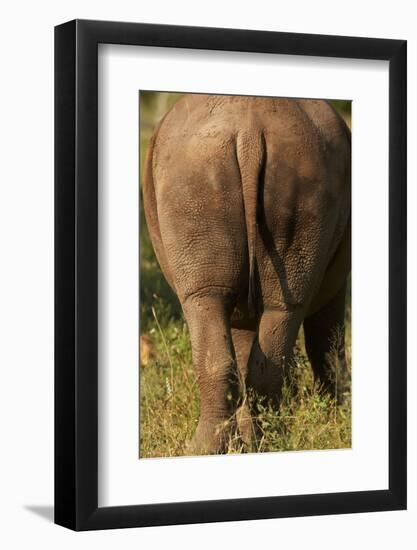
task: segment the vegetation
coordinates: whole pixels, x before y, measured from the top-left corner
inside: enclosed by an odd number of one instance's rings
[[[140,244],[140,294],[141,360],[140,383],[140,457],[184,456],[186,443],[193,434],[199,417],[199,398],[195,375],[192,365],[191,349],[188,331],[178,299],[166,283],[155,257],[148,233],[141,203]],[[255,402],[254,411],[261,434],[255,452],[346,448],[351,446],[351,402],[350,387],[336,402],[322,392],[314,383],[311,369],[305,352],[302,330],[296,344],[294,367],[286,379],[280,411],[275,411],[261,401]],[[181,94],[169,94],[142,92],[140,104],[141,130],[140,141],[141,167],[150,136],[159,120]],[[346,318],[347,329],[346,346],[349,369],[351,361],[350,307],[347,307]],[[230,454],[244,452],[239,438],[231,436],[229,447]],[[346,121],[350,122],[350,102],[332,102],[335,107],[341,109]]]

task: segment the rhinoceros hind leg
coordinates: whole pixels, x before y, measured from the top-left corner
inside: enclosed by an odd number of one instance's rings
[[[248,368],[251,352],[256,336],[256,330],[232,328],[232,335],[238,368],[240,387],[240,392],[242,397],[242,401],[236,413],[237,423],[240,436],[248,451],[257,451],[257,443],[260,437],[255,424],[252,419],[251,400],[250,389],[247,384]]]
[[[345,308],[346,284],[344,284],[337,294],[321,309],[304,320],[304,329],[306,350],[312,366],[315,378],[322,388],[334,397],[342,394],[346,386],[347,374],[345,348],[345,324],[344,320]]]
[[[194,295],[187,299],[183,306],[190,332],[192,349],[193,363],[197,376],[200,393],[200,417],[195,434],[187,449],[191,454],[215,454],[227,452],[230,442],[236,431],[236,420],[235,416],[239,395],[239,379],[231,334],[230,321],[230,296],[213,291],[204,295]]]
[[[301,308],[295,308],[291,311],[274,307],[265,309],[261,317],[258,332],[258,336],[252,348],[247,379],[248,386],[253,388],[258,396],[266,398],[276,409],[279,405],[284,377],[293,357],[293,348],[302,317]]]

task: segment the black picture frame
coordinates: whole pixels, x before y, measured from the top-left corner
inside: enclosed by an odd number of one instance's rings
[[[55,27],[55,523],[76,530],[84,530],[285,517],[395,510],[406,509],[406,111],[406,40],[394,40],[211,28],[204,28],[96,21],[75,20]],[[389,488],[385,490],[269,497],[111,507],[98,507],[98,349],[98,290],[98,45],[102,43],[313,56],[381,60],[389,61]]]

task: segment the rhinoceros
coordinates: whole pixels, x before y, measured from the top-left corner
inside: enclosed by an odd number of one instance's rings
[[[156,256],[166,280],[179,298],[190,333],[193,363],[197,375],[201,406],[199,422],[189,448],[190,453],[226,453],[233,419],[244,440],[249,446],[255,432],[246,396],[249,389],[278,407],[284,375],[293,362],[293,349],[299,329],[303,323],[306,349],[315,377],[325,390],[334,392],[329,357],[334,354],[335,336],[338,332],[336,351],[340,365],[345,365],[344,326],[346,283],[350,270],[350,236],[351,136],[347,125],[326,100],[185,94],[161,120],[151,139],[144,168],[143,195],[145,216]]]

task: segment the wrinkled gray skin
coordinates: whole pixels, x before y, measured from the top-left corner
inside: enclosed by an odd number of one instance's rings
[[[304,323],[306,347],[316,377],[330,392],[334,387],[329,372],[329,358],[338,332],[337,352],[340,366],[345,364],[344,339],[344,318],[346,279],[350,270],[350,132],[341,118],[326,101],[199,95],[188,94],[178,101],[156,129],[149,146],[143,185],[144,209],[151,238],[159,264],[169,284],[179,297],[190,332],[194,366],[197,374],[201,398],[200,420],[189,450],[194,453],[225,453],[230,432],[237,424],[243,440],[249,445],[256,435],[244,395],[247,388],[252,388],[278,406],[284,371],[291,363],[298,328]]]

